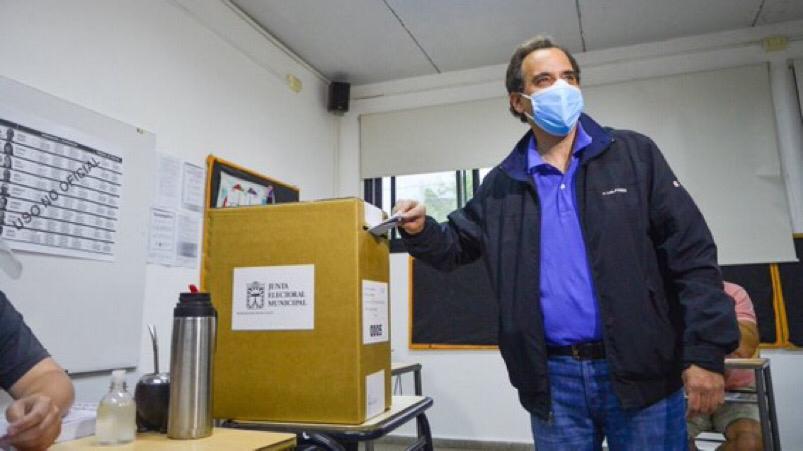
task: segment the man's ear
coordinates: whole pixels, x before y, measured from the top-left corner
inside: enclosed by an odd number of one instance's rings
[[[509,99],[510,105],[513,110],[520,114],[527,112],[526,105],[527,99],[517,93],[509,93]]]

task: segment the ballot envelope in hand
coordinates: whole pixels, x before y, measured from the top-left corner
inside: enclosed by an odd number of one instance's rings
[[[390,230],[396,227],[402,223],[402,219],[400,215],[394,215],[380,223],[367,231],[375,236],[381,236],[385,234]]]

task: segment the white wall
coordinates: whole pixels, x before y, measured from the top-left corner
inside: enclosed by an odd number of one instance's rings
[[[121,1],[87,0],[1,0],[0,13],[4,24],[0,29],[0,74],[101,113],[157,134],[157,149],[202,165],[209,152],[300,187],[302,199],[332,197],[336,191],[337,120],[325,111],[326,82],[282,52],[219,1],[191,2],[212,17],[229,25],[227,35],[217,34],[197,14],[186,11],[181,3],[167,0]],[[172,307],[188,283],[198,283],[198,270],[148,266],[145,284],[144,315],[140,373],[152,370],[151,350],[145,336],[145,323],[156,323],[160,336],[162,369],[168,370]],[[107,387],[107,375],[76,376],[77,400],[98,401]],[[297,94],[287,88],[282,77],[290,72],[302,80],[304,90]],[[128,384],[133,385],[139,375],[131,375]],[[130,181],[133,185],[151,180]]]
[[[412,351],[408,349],[408,274],[406,253],[391,256],[391,332],[394,361],[419,362],[423,364],[423,389],[436,400],[429,416],[434,437],[519,442],[531,442],[528,417],[517,402],[498,351]],[[803,56],[803,22],[792,22],[775,26],[759,27],[575,55],[583,70],[583,86],[590,86],[769,62],[772,71],[783,73],[791,59]],[[353,87],[351,111],[341,121],[339,157],[339,195],[356,195],[360,193],[359,123],[361,115],[494,98],[504,95],[504,66],[493,66],[466,71]],[[803,449],[803,431],[800,427],[803,394],[798,387],[803,368],[803,351],[778,350],[762,352],[772,363],[781,437],[785,449]],[[801,199],[799,179],[803,169],[786,163],[799,161],[803,151],[793,138],[800,133],[800,116],[797,109],[777,99],[795,95],[783,76],[771,76],[775,117],[780,125],[777,129],[780,158],[785,178],[791,172],[797,182],[787,184],[787,199]],[[762,37],[783,34],[792,38],[786,51],[766,53],[759,43]],[[800,217],[803,205],[790,204],[794,217]],[[793,223],[795,232],[803,232],[803,223]],[[404,384],[405,394],[413,390],[409,380]],[[405,435],[415,434],[410,427],[400,431]],[[482,124],[466,124],[475,128]]]

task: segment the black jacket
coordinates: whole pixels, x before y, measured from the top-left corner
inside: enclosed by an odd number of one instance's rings
[[[681,371],[691,364],[722,373],[724,356],[736,348],[739,338],[733,303],[724,292],[714,242],[701,213],[683,186],[679,183],[655,144],[647,137],[631,131],[604,129],[584,114],[579,120],[593,141],[582,153],[575,180],[577,206],[603,325],[603,334],[614,390],[625,408],[641,408],[662,399],[682,387]],[[450,214],[448,222],[439,224],[429,216],[423,231],[413,236],[402,233],[408,251],[416,257],[446,271],[483,256],[499,306],[499,346],[513,385],[518,389],[522,405],[532,413],[547,418],[550,411],[550,401],[545,339],[539,293],[540,237],[540,207],[536,187],[527,171],[527,150],[531,130],[521,139],[509,156],[486,176],[476,195],[465,207]]]

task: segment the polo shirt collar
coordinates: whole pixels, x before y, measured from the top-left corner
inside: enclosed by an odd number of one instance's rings
[[[538,151],[535,137],[533,134],[530,138],[528,145],[527,156],[528,165],[527,167],[528,173],[532,173],[537,170],[542,170],[551,166],[550,164],[545,162]],[[581,123],[578,120],[576,134],[573,146],[572,155],[575,157],[579,157],[581,152],[585,149],[592,143],[593,139],[584,129]]]
[[[512,151],[500,164],[500,169],[514,179],[519,181],[526,182],[530,179],[530,175],[527,171],[528,167],[528,161],[527,157],[529,144],[533,134],[532,130],[528,130],[516,145]],[[580,117],[579,122],[586,133],[592,138],[592,142],[579,154],[581,164],[587,161],[605,151],[613,140],[610,132],[598,124],[590,117],[583,113]]]

